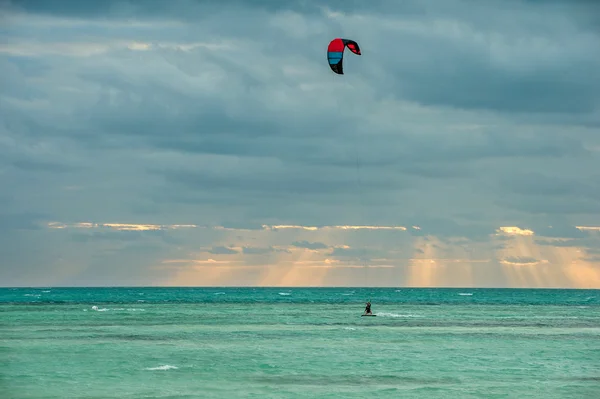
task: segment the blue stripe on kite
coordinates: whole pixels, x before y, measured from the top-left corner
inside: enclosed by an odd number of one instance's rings
[[[343,52],[328,52],[327,55],[329,64],[332,65],[338,64],[341,60],[343,56]]]

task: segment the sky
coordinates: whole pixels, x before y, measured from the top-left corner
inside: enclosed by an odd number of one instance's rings
[[[600,2],[580,0],[398,1],[158,0],[85,2],[77,0],[0,0],[0,286],[340,286],[600,288]],[[337,36],[354,40],[361,46],[361,56],[345,51],[343,76],[332,73],[326,61],[327,44]]]

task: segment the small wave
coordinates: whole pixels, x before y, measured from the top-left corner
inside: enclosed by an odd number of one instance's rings
[[[48,290],[45,290],[41,292],[45,293],[49,293],[52,291]]]
[[[292,295],[290,294],[292,293],[283,292],[279,292],[279,295],[286,296]]]
[[[400,314],[384,312],[382,313],[376,313],[377,316],[387,317],[398,318],[415,318],[424,317],[420,315],[406,314]]]
[[[460,293],[457,295],[464,296],[471,296],[474,294],[472,293]]]
[[[91,309],[95,311],[101,312],[110,311],[145,311],[145,309],[139,308],[99,308],[98,306],[94,305]],[[84,311],[87,311],[87,309],[84,309]]]
[[[356,328],[350,327],[344,327],[344,330],[348,330],[352,331],[356,330]]]
[[[161,366],[149,368],[145,368],[145,370],[149,370],[154,371],[159,370],[163,370],[178,369],[178,367],[170,365],[163,365]]]
[[[24,294],[24,296],[29,297],[39,297],[42,295],[40,294]]]
[[[227,293],[223,292],[216,292],[218,293],[214,293],[214,295],[224,295]]]

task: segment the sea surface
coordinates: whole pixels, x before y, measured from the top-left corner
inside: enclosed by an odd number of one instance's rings
[[[299,288],[50,288],[0,288],[0,398],[310,398],[549,398],[600,399],[600,290]],[[375,317],[361,317],[365,301],[370,299]]]

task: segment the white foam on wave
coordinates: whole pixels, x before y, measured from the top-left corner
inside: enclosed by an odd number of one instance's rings
[[[145,309],[139,308],[112,308],[114,309],[106,308],[99,308],[98,306],[94,305],[91,309],[95,311],[101,312],[110,311],[145,311]],[[87,309],[83,309],[86,311],[87,311]]]
[[[48,290],[45,290],[41,292],[45,293],[49,293],[52,291]]]
[[[153,371],[160,370],[162,371],[163,370],[178,369],[178,367],[170,365],[162,365],[162,366],[147,368],[144,369]]]
[[[460,293],[457,295],[464,296],[471,296],[474,294],[472,293]]]
[[[214,295],[224,295],[227,293],[223,292],[216,292],[218,293],[214,293]]]
[[[352,331],[357,329],[356,328],[350,327],[344,327],[344,330],[348,330]]]
[[[387,317],[398,318],[415,318],[424,317],[420,315],[408,314],[400,314],[385,312],[381,312],[383,313],[376,313],[377,316]]]
[[[292,293],[285,292],[279,292],[279,295],[286,296],[292,295],[290,294]]]

